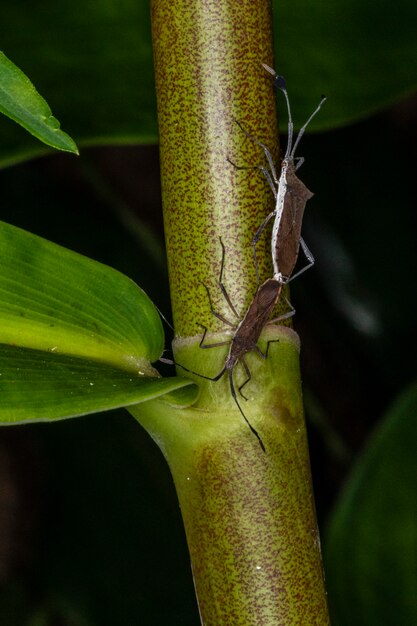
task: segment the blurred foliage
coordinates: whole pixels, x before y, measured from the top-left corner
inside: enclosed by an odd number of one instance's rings
[[[32,615],[43,615],[43,624],[50,626],[113,626],[117,624],[197,623],[194,592],[187,567],[187,549],[174,488],[164,459],[149,437],[127,413],[114,412],[61,423],[62,428],[55,428],[53,424],[23,427],[16,437],[15,428],[3,431],[1,455],[10,463],[9,492],[8,512],[11,518],[2,541],[19,542],[25,552],[17,564],[15,554],[9,554],[9,584],[4,583],[0,599],[0,622],[12,626],[17,615],[16,626],[27,625]],[[9,598],[12,580],[14,595]],[[26,523],[25,514],[30,516],[30,525]]]
[[[413,343],[417,298],[409,283],[417,268],[415,188],[417,117],[415,99],[409,98],[367,119],[325,134],[306,135],[298,152],[307,158],[299,174],[316,195],[308,204],[303,235],[316,257],[316,266],[292,284],[292,300],[297,310],[294,323],[302,338],[302,366],[318,517],[323,529],[337,495],[357,456],[389,405],[417,376],[417,352]],[[0,554],[0,623],[57,626],[103,626],[129,623],[194,625],[199,622],[180,516],[169,472],[157,448],[127,414],[115,413],[58,424],[8,428],[0,432],[1,533]],[[104,141],[154,142],[156,133],[147,2],[135,4],[137,14],[132,18],[127,0],[118,9],[111,2],[90,4],[76,12],[74,4],[21,1],[2,8],[1,47],[31,77],[64,125],[77,139],[90,133]],[[0,172],[0,218],[117,268],[135,280],[167,316],[170,309],[164,256],[157,147],[85,149],[79,159],[59,154]],[[366,4],[346,2],[304,7],[305,3],[284,3],[274,17],[282,23],[276,33],[277,66],[286,77],[296,120],[305,119],[322,90],[329,98],[320,120],[326,127],[362,117],[388,102],[398,101],[415,86],[415,5],[401,1],[394,13],[387,2]],[[0,126],[3,154],[12,160],[31,139],[6,119]],[[384,454],[392,459],[389,484],[394,483],[398,498],[417,488],[404,478],[401,454],[392,455],[388,438]],[[380,593],[378,620],[373,619],[373,602],[360,604],[364,623],[383,625],[381,614],[389,620],[391,595]],[[407,558],[395,535],[383,535],[393,568]],[[345,536],[358,568],[370,559],[365,540],[354,544]],[[396,622],[404,625],[408,610],[397,593]],[[334,626],[338,626],[338,601],[346,612],[351,602],[333,595]],[[415,439],[410,436],[400,443],[407,458],[415,452]],[[411,400],[405,407],[411,418],[416,415]],[[55,47],[61,41],[70,46],[58,54]],[[341,577],[347,561],[336,562]],[[370,526],[376,544],[380,530]],[[34,35],[35,44],[28,46],[29,33]],[[55,29],[59,23],[68,36]]]
[[[413,384],[394,405],[360,456],[341,497],[327,533],[326,560],[330,599],[334,614],[333,622],[342,626],[380,624],[387,626],[417,624],[416,580],[417,494],[415,478],[417,474],[417,457],[415,447],[417,439],[417,384]]]

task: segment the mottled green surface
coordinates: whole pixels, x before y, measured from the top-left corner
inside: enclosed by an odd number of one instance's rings
[[[205,626],[304,626],[329,624],[320,557],[320,547],[311,489],[309,462],[300,388],[298,336],[290,329],[269,327],[261,345],[265,350],[265,340],[280,340],[272,345],[266,362],[255,355],[248,358],[253,380],[244,388],[248,401],[241,400],[245,413],[262,438],[266,449],[264,453],[234,404],[226,377],[215,383],[196,378],[201,384],[201,396],[194,406],[185,410],[174,410],[161,399],[129,409],[155,439],[164,452],[173,473],[185,524],[202,619]],[[179,341],[176,347],[177,358],[187,365],[196,364],[196,354],[200,354],[199,371],[208,376],[221,370],[225,350],[221,348],[203,352],[196,341]],[[236,380],[243,373],[236,370]]]
[[[251,240],[258,227],[273,205],[273,195],[260,170],[238,170],[227,161],[228,157],[240,165],[257,165],[265,162],[262,151],[245,137],[233,119],[238,119],[245,129],[267,144],[277,156],[277,135],[274,93],[270,78],[260,63],[272,64],[272,42],[269,3],[262,0],[237,3],[231,0],[219,2],[154,0],[153,5],[153,34],[160,136],[161,170],[166,238],[173,310],[176,332],[180,336],[197,334],[200,322],[214,330],[223,328],[224,324],[214,319],[209,309],[206,291],[201,284],[209,286],[217,310],[233,320],[233,316],[216,286],[219,276],[221,256],[220,235],[226,248],[224,283],[239,314],[246,309],[255,289],[255,277]],[[270,265],[260,251],[268,246],[266,239],[261,239],[259,249],[263,276],[270,272]]]
[[[212,315],[204,285],[211,290],[215,309],[228,319],[234,318],[218,286],[221,257],[220,236],[225,246],[224,284],[241,317],[255,293],[256,283],[251,243],[254,233],[273,206],[273,195],[260,170],[237,170],[226,158],[240,165],[264,163],[262,151],[241,132],[234,120],[269,146],[277,146],[275,107],[271,79],[260,63],[272,64],[272,33],[269,1],[253,1],[153,0],[153,29],[160,138],[163,203],[173,311],[177,339],[174,344],[175,361],[192,371],[212,378],[223,369],[228,347],[202,351],[199,347],[202,323],[212,332],[221,328],[223,335],[210,335],[209,343],[224,340],[226,324]],[[215,383],[194,375],[202,390],[196,405],[186,411],[175,411],[159,400],[132,411],[161,447],[171,467],[183,515],[202,620],[205,626],[290,626],[328,623],[327,611],[303,417],[298,359],[298,344],[291,330],[270,326],[268,337],[278,339],[265,362],[250,354],[247,359],[252,378],[245,388],[246,402],[240,397],[244,412],[262,440],[265,452],[236,407],[226,375]],[[269,246],[265,235],[258,248],[262,278],[271,274]],[[239,364],[233,373],[236,390],[245,380]]]

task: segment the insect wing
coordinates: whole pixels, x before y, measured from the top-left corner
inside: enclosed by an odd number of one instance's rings
[[[296,175],[294,170],[294,166],[292,163],[287,170],[287,187],[283,203],[283,207],[273,253],[275,256],[278,269],[282,276],[288,278],[292,275],[297,260],[300,242],[302,223],[306,202],[314,195]]]
[[[270,317],[278,299],[283,284],[274,279],[267,279],[259,288],[255,295],[253,302],[253,307],[256,308],[256,313],[253,326],[253,334],[256,335],[256,342]]]

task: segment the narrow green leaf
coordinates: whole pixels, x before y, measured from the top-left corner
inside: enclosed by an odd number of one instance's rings
[[[164,378],[142,376],[142,372],[131,373],[96,361],[12,346],[0,345],[0,423],[7,424],[63,419],[115,408],[134,405],[167,394],[175,400],[175,391],[180,390],[181,403],[188,397],[188,402],[193,402],[198,387],[191,381],[180,377]],[[183,387],[191,387],[190,392],[184,394]]]
[[[0,51],[0,112],[7,116],[22,126],[38,139],[50,146],[58,149],[78,154],[77,146],[70,136],[60,130],[60,123],[52,114],[51,110],[46,101],[42,98],[26,75]]]
[[[2,5],[2,18],[0,22],[0,41],[3,49],[31,78],[41,93],[48,94],[48,100],[53,110],[59,111],[70,133],[79,145],[151,143],[157,142],[156,100],[154,87],[150,21],[150,2],[131,0],[99,0],[87,3],[76,0],[43,0],[41,10],[34,5],[25,4],[25,10],[17,3],[7,0],[7,6]],[[44,152],[44,148],[13,125],[2,123],[0,118],[0,164],[10,164]]]
[[[156,308],[143,291],[130,279],[113,269],[0,221],[0,343],[13,345],[100,361],[130,372],[140,371],[154,373],[149,367],[149,363],[158,360],[163,350],[163,331],[161,321]]]
[[[337,626],[392,626],[417,624],[416,582],[417,578],[417,491],[416,487],[417,467],[416,443],[417,439],[417,383],[395,404],[359,459],[335,511],[326,537],[324,553],[330,602],[333,614],[332,625]]]

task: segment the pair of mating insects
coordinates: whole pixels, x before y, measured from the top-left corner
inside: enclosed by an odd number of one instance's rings
[[[242,319],[236,326],[213,309],[209,290],[206,286],[212,314],[235,330],[231,342],[223,342],[204,344],[207,328],[200,342],[200,348],[214,348],[231,343],[224,366],[216,377],[204,376],[179,365],[186,370],[208,380],[217,381],[227,372],[232,396],[241,414],[252,432],[258,440],[263,451],[266,451],[261,437],[247,419],[238,401],[233,379],[234,368],[240,362],[244,368],[247,378],[238,389],[240,395],[246,400],[242,390],[252,377],[244,357],[249,351],[255,351],[263,358],[267,357],[270,341],[264,354],[257,345],[262,331],[266,325],[289,317],[294,313],[294,309],[280,317],[269,320],[283,288],[287,283],[310,267],[315,262],[301,235],[302,220],[306,203],[313,195],[297,176],[296,172],[303,162],[303,157],[295,159],[295,152],[307,126],[320,109],[326,98],[322,97],[318,106],[301,129],[293,144],[293,124],[285,79],[268,66],[264,65],[265,69],[272,74],[274,84],[285,96],[288,113],[288,144],[278,178],[271,154],[265,145],[250,135],[238,124],[245,135],[263,150],[269,167],[256,165],[264,174],[274,194],[276,201],[275,208],[260,225],[252,241],[257,278],[259,282],[256,252],[256,245],[269,221],[274,218],[271,243],[273,270],[273,278],[268,279],[258,287],[253,299]],[[219,286],[228,305],[235,316],[239,317],[229,297],[222,281],[225,253],[224,245],[221,239],[222,256]],[[300,244],[308,262],[304,268],[293,274],[298,256]],[[247,169],[235,165],[230,161],[232,165],[238,169]]]

